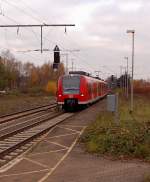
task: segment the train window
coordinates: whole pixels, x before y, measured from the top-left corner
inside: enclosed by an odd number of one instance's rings
[[[63,93],[66,94],[79,94],[80,90],[80,77],[78,76],[64,76],[63,79]]]

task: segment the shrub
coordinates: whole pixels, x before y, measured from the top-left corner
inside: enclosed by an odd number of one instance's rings
[[[134,93],[139,94],[143,94],[150,95],[150,87],[134,87]]]
[[[27,94],[31,96],[39,96],[44,94],[44,91],[42,87],[38,86],[33,86],[35,87],[30,87],[22,90],[22,93]]]
[[[18,96],[20,95],[20,90],[16,89],[13,89],[13,90],[6,92],[11,95]]]
[[[45,91],[51,95],[56,95],[57,85],[56,87],[56,82],[54,81],[48,81],[48,82],[45,88]]]
[[[143,182],[150,182],[150,175],[146,175]]]
[[[110,154],[116,156],[125,156],[136,157],[144,159],[148,161],[150,160],[150,123],[148,122],[140,122],[133,120],[129,122],[128,121],[124,121],[118,126],[116,126],[114,122],[109,120],[111,116],[107,113],[104,113],[104,116],[99,116],[95,123],[88,127],[85,132],[83,136],[81,141],[85,143],[86,149],[88,152],[92,152],[102,154]]]

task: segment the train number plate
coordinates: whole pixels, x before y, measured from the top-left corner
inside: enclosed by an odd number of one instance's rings
[[[69,95],[69,98],[73,98],[73,95]]]

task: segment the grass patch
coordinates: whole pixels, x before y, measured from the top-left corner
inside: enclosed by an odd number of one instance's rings
[[[81,141],[85,143],[86,149],[88,152],[102,154],[107,154],[112,156],[124,158],[129,157],[138,158],[143,159],[150,162],[150,105],[149,100],[142,97],[136,96],[136,104],[134,109],[134,113],[130,114],[129,115],[128,102],[122,98],[120,100],[120,124],[117,126],[114,122],[113,117],[114,117],[112,113],[106,112],[103,113],[98,116],[96,121],[89,126],[86,130],[81,140]]]
[[[150,175],[146,175],[143,182],[150,182]]]
[[[46,96],[32,96],[25,94],[18,94],[20,95],[13,94],[9,94],[7,95],[0,95],[0,116],[6,114],[8,114],[32,108],[43,105],[48,104],[53,100],[55,99],[54,97]]]

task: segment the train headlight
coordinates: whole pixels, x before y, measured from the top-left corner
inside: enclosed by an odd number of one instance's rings
[[[63,95],[60,94],[57,96],[61,97]]]
[[[81,96],[83,97],[84,95],[82,92]]]

